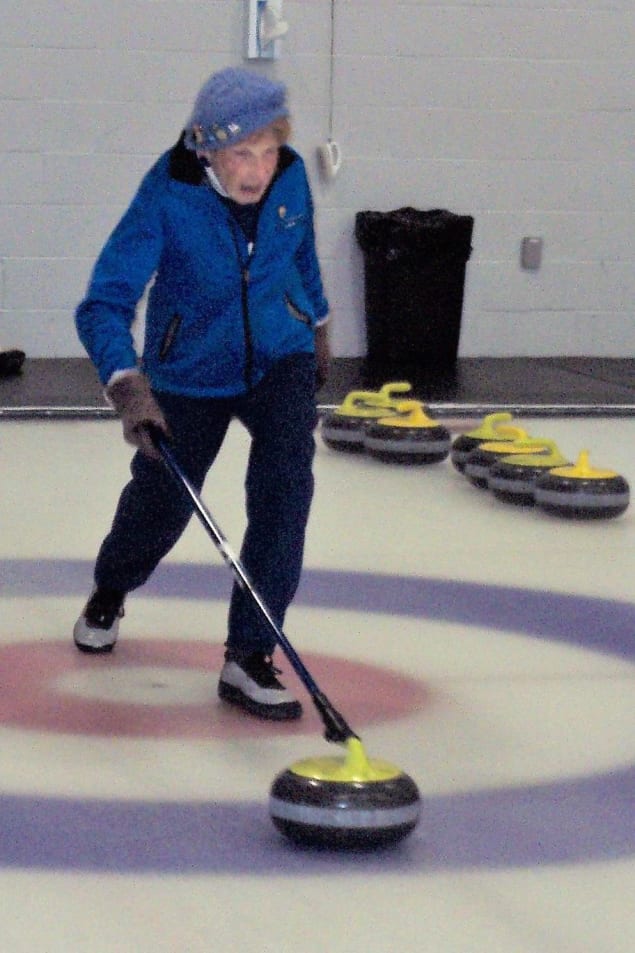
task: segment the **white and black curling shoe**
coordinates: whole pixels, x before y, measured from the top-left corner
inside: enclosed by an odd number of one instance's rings
[[[76,646],[80,651],[88,653],[106,653],[112,651],[117,641],[119,629],[119,621],[124,615],[123,605],[126,594],[116,590],[95,588],[92,593],[82,613],[75,624],[73,631],[73,638]]]
[[[302,716],[302,706],[280,682],[277,677],[281,672],[274,667],[271,656],[261,652],[242,656],[228,649],[220,676],[218,687],[218,695],[224,701],[234,705],[257,717],[270,720],[295,720]]]

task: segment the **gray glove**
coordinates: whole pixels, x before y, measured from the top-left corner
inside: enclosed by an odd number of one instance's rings
[[[133,373],[120,377],[112,384],[106,388],[106,395],[122,421],[124,438],[129,443],[136,447],[147,456],[156,459],[160,459],[160,454],[156,448],[147,428],[148,424],[153,425],[169,437],[169,429],[163,414],[152,393],[148,379],[142,373]]]

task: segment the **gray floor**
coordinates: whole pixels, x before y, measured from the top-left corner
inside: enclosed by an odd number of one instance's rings
[[[337,358],[333,362],[330,380],[318,394],[318,402],[325,407],[338,405],[351,389],[379,386],[387,380],[406,379],[412,382],[414,395],[439,412],[478,414],[498,409],[541,415],[568,413],[572,415],[602,414],[612,416],[629,416],[635,413],[635,359],[574,357],[532,358],[513,357],[509,358],[459,358],[455,367],[435,374],[419,374],[416,369],[392,369],[384,375],[367,375],[363,358]],[[40,416],[111,416],[96,374],[89,360],[83,358],[31,359],[27,357],[21,374],[0,380],[0,415],[7,417]]]

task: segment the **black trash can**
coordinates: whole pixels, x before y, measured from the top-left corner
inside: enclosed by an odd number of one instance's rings
[[[474,218],[438,209],[426,211],[405,207],[389,212],[365,211],[356,213],[355,236],[364,255],[366,333],[367,339],[366,378],[373,382],[403,377],[416,380],[453,373],[457,358],[463,302],[466,264],[470,256]]]

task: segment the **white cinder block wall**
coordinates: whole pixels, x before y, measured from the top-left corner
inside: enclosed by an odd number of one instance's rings
[[[291,26],[276,62],[255,65],[289,83],[295,126],[294,143],[306,156],[315,191],[320,251],[334,315],[333,348],[340,357],[362,355],[365,349],[362,259],[353,235],[355,212],[366,209],[443,208],[475,216],[474,249],[468,267],[460,350],[462,356],[547,355],[633,356],[635,352],[633,243],[635,160],[635,15],[632,0],[403,0],[285,0],[284,13]],[[176,139],[198,87],[212,70],[244,61],[244,0],[63,0],[3,0],[0,42],[0,349],[19,346],[32,356],[81,356],[72,318],[95,257],[149,164]],[[320,180],[314,151],[328,135],[332,12],[334,28],[332,131],[346,157],[339,177],[330,185]],[[544,259],[540,271],[523,271],[518,264],[522,236],[542,236]]]

